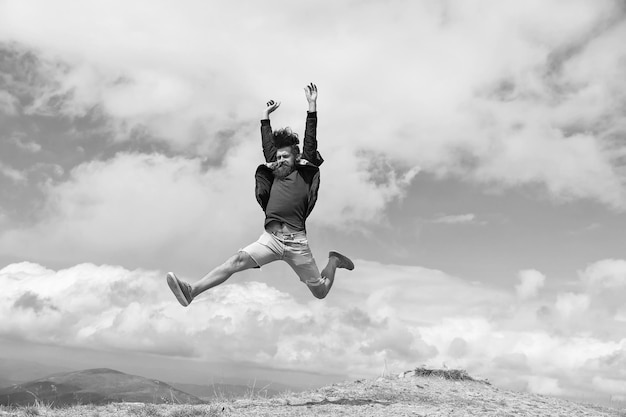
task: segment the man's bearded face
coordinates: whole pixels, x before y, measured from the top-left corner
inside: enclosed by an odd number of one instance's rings
[[[291,147],[285,147],[287,148],[282,148],[277,151],[277,163],[273,169],[273,173],[275,177],[281,179],[287,177],[294,170],[295,166],[295,157],[292,153]]]

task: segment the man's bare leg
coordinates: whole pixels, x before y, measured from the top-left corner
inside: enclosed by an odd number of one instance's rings
[[[341,268],[352,270],[354,269],[354,265],[350,259],[336,252],[329,252],[329,258],[326,267],[322,270],[321,275],[324,280],[322,284],[315,286],[307,286],[316,298],[321,299],[325,298],[329,292],[334,282],[336,269]]]
[[[235,273],[248,269],[253,268],[257,266],[256,262],[252,259],[248,253],[241,251],[232,256],[226,261],[211,271],[194,284],[189,284],[179,279],[172,273],[168,273],[167,280],[168,284],[181,304],[186,307],[193,299],[203,292],[207,290],[223,283]]]
[[[256,267],[256,263],[248,253],[241,251],[231,257],[225,262],[208,273],[196,283],[192,284],[192,295],[194,298],[198,295],[207,290],[223,283],[235,273],[248,269]]]

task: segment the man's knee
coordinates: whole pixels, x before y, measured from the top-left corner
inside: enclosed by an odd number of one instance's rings
[[[318,299],[323,299],[327,296],[328,292],[328,291],[325,285],[318,285],[312,286],[314,285],[308,285],[308,287],[312,294]]]
[[[248,253],[241,251],[230,257],[222,266],[225,270],[229,272],[237,272],[246,269],[254,267],[256,265]]]

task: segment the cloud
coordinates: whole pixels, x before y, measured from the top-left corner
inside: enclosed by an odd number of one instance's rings
[[[342,370],[365,374],[387,357],[391,364],[407,366],[413,361],[431,356],[435,350],[416,335],[401,316],[385,309],[375,297],[370,301],[377,311],[374,315],[351,302],[352,307],[327,306],[312,299],[306,302],[297,302],[293,297],[264,283],[252,282],[220,286],[193,303],[194,310],[181,308],[168,290],[161,273],[155,271],[129,270],[115,266],[83,264],[55,272],[33,263],[11,264],[0,271],[3,288],[0,328],[2,334],[32,341],[104,349],[141,351],[174,356],[231,360],[280,368],[288,366],[321,372],[334,372]],[[425,274],[420,280],[425,282],[431,279]],[[340,318],[345,316],[353,318],[345,321]],[[195,321],[191,316],[204,318]],[[346,357],[353,357],[349,364]]]
[[[4,163],[0,162],[0,174],[1,174],[16,183],[22,183],[26,182],[27,178],[25,174],[19,170],[16,169]]]
[[[3,252],[26,258],[34,251],[52,261],[58,262],[97,258],[102,262],[125,262],[134,265],[153,262],[157,253],[167,260],[180,264],[192,259],[201,260],[205,266],[226,256],[225,250],[236,251],[241,242],[256,235],[263,217],[254,199],[253,187],[242,191],[240,184],[254,184],[251,169],[243,166],[247,158],[232,157],[228,169],[220,170],[203,169],[200,158],[168,157],[158,154],[138,154],[120,153],[115,158],[105,161],[86,163],[75,168],[65,182],[48,182],[43,188],[46,198],[41,221],[2,232],[0,242]],[[217,241],[222,242],[222,248],[207,259],[206,252]]]
[[[623,104],[624,52],[619,46],[626,29],[620,4],[608,0],[590,4],[579,0],[565,7],[560,1],[519,3],[514,6],[482,2],[471,8],[459,0],[440,4],[397,2],[391,7],[374,3],[339,5],[330,1],[295,7],[283,1],[247,5],[248,14],[241,15],[239,6],[220,5],[219,11],[205,2],[189,2],[184,9],[162,2],[135,2],[132,8],[120,0],[103,6],[77,5],[73,2],[37,3],[3,2],[0,38],[23,43],[40,51],[47,84],[41,84],[29,111],[77,117],[97,107],[111,118],[116,140],[126,142],[139,127],[176,149],[204,153],[211,149],[211,132],[225,131],[255,118],[267,98],[283,99],[283,106],[275,118],[277,125],[298,125],[305,105],[300,87],[314,77],[320,87],[320,143],[327,155],[345,158],[345,165],[332,170],[333,178],[349,174],[358,163],[373,164],[382,156],[397,172],[417,170],[500,187],[539,186],[557,200],[594,199],[620,211],[626,207],[625,174],[620,161],[626,150],[618,139],[624,132]],[[406,193],[400,173],[387,188],[373,189],[360,180],[354,191],[374,191],[381,207]],[[374,219],[381,211],[377,209],[364,214]],[[373,157],[355,157],[362,152]]]
[[[40,298],[37,294],[30,292],[25,292],[17,299],[13,305],[16,308],[27,309],[31,309],[37,313],[41,312],[45,308],[49,308],[56,309],[56,307],[52,305],[45,299]]]
[[[198,360],[218,360],[259,365],[263,367],[348,375],[358,377],[375,375],[384,363],[395,373],[422,364],[468,369],[471,374],[488,378],[497,384],[542,394],[573,395],[578,392],[619,394],[621,388],[609,382],[619,380],[626,344],[617,321],[611,331],[592,332],[596,320],[612,321],[597,303],[588,303],[585,315],[592,315],[590,322],[575,318],[583,327],[560,326],[553,332],[540,315],[526,321],[512,316],[524,314],[535,307],[537,300],[515,301],[515,293],[469,283],[436,270],[357,260],[358,285],[352,285],[352,276],[344,272],[338,279],[330,296],[322,302],[311,297],[303,298],[277,289],[268,282],[228,282],[202,295],[187,309],[180,307],[165,284],[163,272],[141,269],[129,270],[118,266],[83,264],[55,271],[33,263],[12,264],[0,270],[3,292],[0,296],[0,335],[29,341],[123,352],[130,351]],[[295,290],[308,293],[302,285]],[[559,297],[557,301],[575,298]],[[558,320],[571,320],[571,315]]]
[[[15,147],[23,151],[31,153],[36,153],[41,151],[42,147],[40,144],[29,140],[25,138],[20,135],[14,135],[8,139]]]
[[[0,271],[3,288],[0,327],[1,334],[38,342],[104,349],[142,351],[175,356],[250,362],[278,368],[294,368],[319,372],[344,372],[366,376],[386,361],[390,367],[405,370],[438,354],[437,340],[421,330],[423,326],[455,311],[473,311],[491,297],[490,290],[475,295],[452,298],[453,303],[432,303],[429,299],[463,291],[467,284],[443,273],[422,268],[385,265],[361,261],[358,289],[336,283],[334,301],[322,303],[312,298],[299,301],[291,295],[262,282],[233,283],[220,286],[195,301],[192,308],[184,309],[177,304],[164,282],[163,273],[138,269],[128,270],[117,266],[82,264],[56,271],[31,263],[11,264]],[[387,270],[387,279],[405,286],[400,298],[397,285],[380,286],[380,270]],[[414,308],[416,302],[423,306],[421,314],[416,318]],[[476,338],[470,334],[465,337],[474,344]],[[392,306],[390,299],[398,300]]]
[[[140,315],[128,315],[129,312],[139,313],[136,308],[136,300],[145,297],[145,301],[156,294],[157,282],[153,274],[145,274],[140,271],[128,271],[120,267],[106,266],[98,267],[88,264],[78,265],[67,270],[53,271],[36,264],[24,262],[10,265],[1,270],[0,275],[8,293],[3,296],[2,313],[6,317],[0,325],[0,332],[30,340],[69,346],[85,346],[98,347],[100,342],[97,337],[92,337],[95,329],[102,329],[103,342],[110,348],[126,345],[137,320],[145,320],[143,337],[150,336],[149,340],[140,338],[136,342],[133,347],[141,351],[150,351],[155,344],[164,343],[148,317]],[[106,340],[106,331],[109,326],[118,326],[116,340]],[[174,343],[164,345],[164,349],[173,349]]]
[[[87,260],[126,265],[154,265],[164,269],[180,264],[196,270],[221,262],[248,242],[255,240],[262,231],[263,213],[255,200],[253,172],[258,162],[258,138],[234,146],[227,151],[220,166],[206,166],[204,158],[121,152],[107,160],[86,162],[74,168],[64,181],[53,181],[47,176],[40,186],[44,199],[35,222],[4,228],[0,234],[0,250],[4,253],[29,260],[34,252],[44,261],[71,264]],[[308,223],[340,227],[365,221],[378,221],[386,203],[401,194],[401,186],[397,183],[407,184],[406,175],[398,179],[392,171],[385,184],[373,184],[355,168],[355,172],[348,178],[337,176],[338,187],[330,182],[322,182],[319,202]],[[19,181],[18,171],[7,169],[6,174]],[[335,170],[339,163],[329,163],[329,171]]]
[[[559,294],[556,301],[555,307],[557,311],[561,314],[566,317],[570,317],[575,314],[581,314],[585,312],[588,308],[590,303],[589,297],[585,294],[566,293],[564,294]]]
[[[467,214],[455,215],[447,215],[438,217],[431,221],[434,223],[451,224],[463,224],[474,223],[476,216],[472,212]]]
[[[0,113],[10,115],[14,115],[18,114],[18,105],[19,103],[17,98],[12,95],[8,92],[0,89]]]
[[[519,297],[523,298],[528,298],[532,297],[536,295],[540,288],[542,288],[545,284],[546,277],[540,272],[536,270],[524,270],[519,272],[518,276],[520,280],[520,284],[515,287],[517,293]]]
[[[607,259],[589,265],[585,270],[580,273],[582,280],[591,286],[600,288],[613,289],[626,286],[626,260]]]
[[[74,222],[72,215],[62,213],[65,209],[88,216],[85,204],[69,208],[75,201],[92,201],[91,206],[102,204],[100,213],[118,212],[120,207],[150,210],[146,204],[175,204],[174,199],[164,202],[142,200],[146,193],[130,192],[124,205],[110,209],[112,186],[99,186],[108,181],[117,181],[130,173],[131,159],[136,159],[136,167],[141,173],[149,166],[141,162],[147,158],[163,160],[163,167],[150,167],[151,171],[167,170],[167,166],[186,160],[191,165],[211,168],[211,173],[206,175],[198,171],[194,175],[203,176],[196,184],[221,182],[222,191],[229,190],[214,201],[250,201],[255,208],[254,200],[234,197],[235,193],[248,197],[253,194],[244,190],[261,158],[258,127],[257,111],[246,112],[245,118],[227,107],[233,103],[231,92],[220,94],[211,80],[196,80],[208,90],[203,91],[178,75],[162,78],[153,70],[136,69],[142,73],[133,75],[134,68],[122,68],[112,72],[73,62],[68,63],[39,51],[33,51],[18,44],[10,43],[0,48],[14,61],[17,68],[5,69],[12,90],[24,96],[28,115],[73,120],[79,126],[58,138],[69,154],[76,154],[76,143],[81,144],[79,149],[105,147],[99,152],[92,152],[85,163],[68,167],[69,175],[60,183],[45,176],[32,179],[31,186],[40,188],[44,195],[38,219],[42,223],[27,230],[12,231],[27,240],[37,235],[44,228],[65,222]],[[386,206],[391,202],[402,197],[418,171],[415,167],[396,167],[386,157],[362,152],[346,146],[329,151],[335,154],[324,164],[321,194],[313,221],[331,227],[356,228],[365,223],[378,223],[383,220]],[[42,145],[14,135],[11,142],[20,149],[38,153]],[[109,228],[112,216],[95,216],[85,230]],[[245,233],[250,223],[232,221],[231,226],[238,229],[233,235]],[[91,118],[96,118],[98,131],[83,126]],[[116,152],[122,141],[133,152]],[[48,240],[59,238],[59,233],[69,234],[70,226],[67,232],[52,231]],[[304,125],[304,112],[298,112],[297,125]],[[105,262],[124,263],[124,258],[106,258]],[[162,183],[164,193],[173,182],[166,178]],[[208,194],[197,188],[198,201]],[[72,158],[62,154],[57,157],[65,163]],[[211,203],[213,209],[228,210],[226,206],[218,206]],[[180,89],[184,89],[180,99],[174,97]],[[48,247],[59,248],[54,240]],[[126,221],[122,218],[115,224],[122,225]],[[239,183],[232,176],[235,169]],[[132,187],[131,182],[120,189]],[[138,152],[150,153],[149,158]],[[73,256],[72,263],[81,261]],[[99,184],[87,184],[90,180]],[[259,98],[260,107],[264,101]],[[192,100],[185,104],[180,101]]]
[[[351,228],[362,231],[363,226],[380,223],[385,217],[385,210],[390,202],[402,199],[405,195],[407,189],[420,170],[414,167],[397,168],[383,157],[366,154],[352,154],[352,150],[345,148],[329,152],[333,156],[325,161],[321,169],[321,181],[320,196],[315,209],[315,222],[321,224],[338,228]]]

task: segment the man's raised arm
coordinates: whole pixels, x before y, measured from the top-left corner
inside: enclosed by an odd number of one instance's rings
[[[304,142],[303,147],[302,158],[306,160],[314,165],[318,166],[322,164],[323,159],[317,150],[316,127],[317,129],[317,108],[316,104],[317,96],[317,86],[312,83],[304,88],[306,97],[308,102],[308,109],[306,122]]]
[[[280,102],[275,102],[271,99],[267,104],[267,106],[263,113],[263,116],[261,120],[261,131],[262,143],[263,151],[266,162],[272,162],[276,161],[276,148],[273,142],[273,138],[272,131],[269,118],[269,115],[274,111],[280,106]]]

